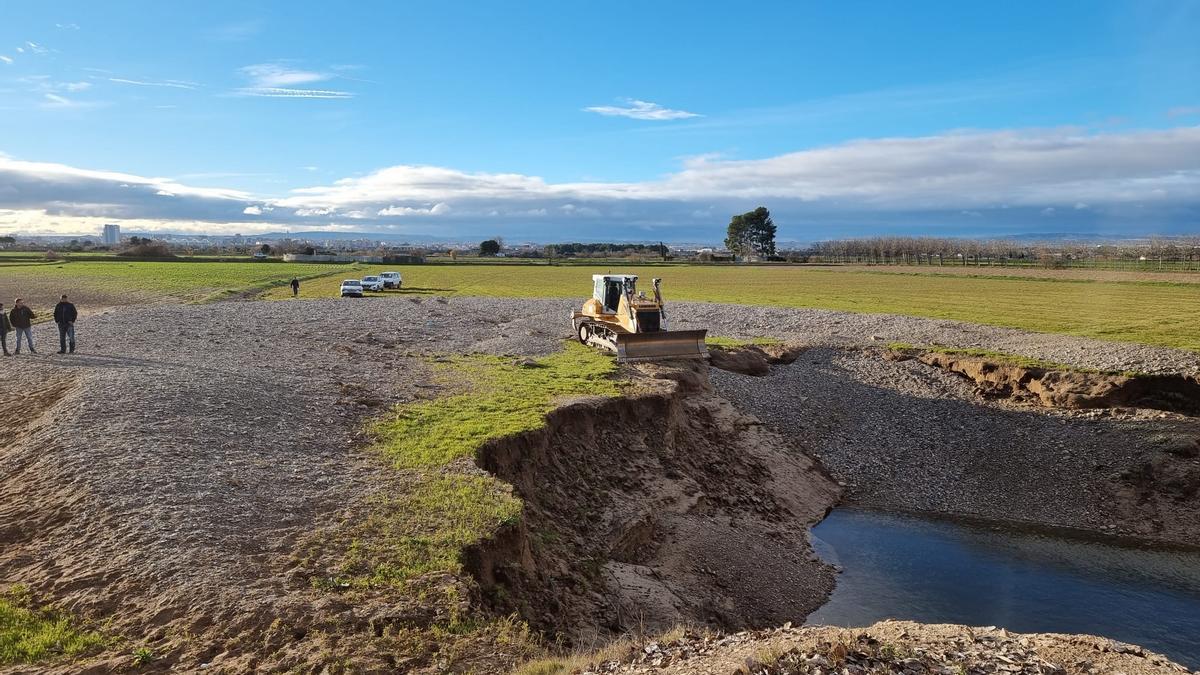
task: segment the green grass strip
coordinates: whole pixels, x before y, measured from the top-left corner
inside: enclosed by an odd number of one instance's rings
[[[493,533],[498,527],[519,522],[522,506],[509,487],[491,477],[450,474],[425,476],[412,490],[400,495],[381,498],[374,502],[367,520],[359,529],[358,536],[351,542],[343,562],[344,575],[336,581],[353,587],[399,586],[410,579],[432,572],[458,572],[460,551]]]
[[[82,629],[68,615],[50,610],[40,610],[32,607],[28,595],[19,589],[0,595],[0,665],[40,662],[57,658],[76,656],[104,647],[106,640],[99,633]]]
[[[455,357],[437,365],[444,381],[466,381],[470,391],[444,398],[399,406],[391,417],[375,424],[371,430],[378,441],[379,448],[400,470],[441,466],[461,457],[470,456],[487,440],[541,428],[546,415],[564,398],[586,396],[615,396],[619,394],[618,384],[610,378],[616,369],[614,359],[608,355],[576,343],[568,343],[564,351],[535,361],[522,363],[496,356],[478,355]]]
[[[489,476],[456,472],[445,467],[456,459],[473,456],[486,441],[542,427],[546,415],[565,399],[582,396],[618,396],[618,383],[611,378],[617,369],[613,357],[572,342],[561,352],[533,361],[482,355],[458,356],[436,363],[438,380],[467,391],[442,398],[397,406],[393,415],[370,426],[380,453],[397,468],[409,472],[411,485],[373,500],[366,520],[353,527],[333,577],[315,580],[313,585],[355,589],[383,586],[401,587],[410,580],[433,572],[460,572],[462,549],[494,534],[497,529],[520,521],[522,505],[509,485]]]

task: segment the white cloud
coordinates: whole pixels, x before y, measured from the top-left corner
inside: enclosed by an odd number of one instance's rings
[[[346,99],[353,98],[353,94],[347,91],[309,88],[295,88],[296,85],[309,84],[329,80],[335,76],[326,73],[292,68],[276,63],[263,63],[246,66],[240,69],[241,74],[249,80],[249,86],[236,89],[234,93],[241,96],[308,99]]]
[[[60,85],[62,89],[68,92],[80,92],[91,88],[92,84],[86,81],[80,81],[78,82],[67,82]]]
[[[76,101],[54,93],[45,93],[44,98],[43,107],[52,108],[72,108],[87,107],[86,103]]]
[[[8,56],[4,55],[0,55],[0,62],[10,65],[14,63],[14,59]]]
[[[271,88],[286,87],[323,81],[331,78],[323,73],[288,68],[278,64],[265,63],[246,66],[240,69],[241,73],[250,79],[252,87]]]
[[[80,27],[74,23],[55,23],[55,27],[64,30],[79,30]]]
[[[956,133],[928,137],[863,140],[756,160],[690,158],[680,171],[659,180],[635,183],[591,182],[551,184],[533,175],[468,173],[440,167],[402,165],[382,169],[362,177],[339,180],[331,185],[299,189],[278,202],[288,207],[332,209],[374,207],[385,209],[398,202],[456,202],[460,201],[523,202],[560,199],[563,204],[598,200],[683,201],[716,198],[750,200],[775,199],[826,205],[831,208],[977,210],[1007,204],[1025,206],[1082,202],[1090,204],[1122,202],[1162,195],[1154,190],[1172,189],[1167,193],[1187,200],[1200,196],[1200,127],[1183,127],[1169,130],[1087,135],[1074,130]]]
[[[1177,117],[1192,116],[1200,115],[1200,106],[1181,106],[1179,107],[1171,108],[1167,113],[1168,116],[1173,118]]]
[[[661,121],[700,117],[699,114],[685,111],[666,108],[656,103],[632,99],[624,99],[626,106],[594,106],[583,108],[584,111],[596,113],[607,116],[619,116],[642,120],[648,120]]]
[[[136,80],[116,77],[112,77],[107,80],[114,83],[141,86],[186,89],[196,89],[199,85],[196,83],[178,80],[165,80],[161,81],[143,80]]]
[[[402,216],[425,215],[443,215],[450,212],[450,206],[442,201],[429,207],[389,206],[376,212],[378,216]]]
[[[332,90],[318,90],[283,88],[243,88],[235,90],[236,94],[244,96],[279,98],[341,99],[348,99],[353,98],[353,94],[349,92]]]
[[[1142,206],[1179,219],[1200,211],[1200,127],[1091,134],[1072,129],[955,133],[913,138],[888,138],[861,140],[760,159],[738,160],[712,156],[687,158],[679,170],[656,180],[636,182],[549,182],[536,176],[511,173],[473,173],[437,166],[398,165],[265,199],[239,190],[190,187],[175,179],[151,178],[0,158],[0,209],[42,209],[53,217],[109,217],[241,223],[249,215],[257,221],[284,224],[336,223],[338,219],[379,220],[370,227],[387,227],[388,223],[434,221],[450,228],[491,218],[554,224],[603,222],[683,226],[764,203],[785,223],[789,217],[808,222],[836,217],[862,222],[906,214],[944,214],[945,220],[960,224],[1006,212],[1010,220],[1046,213],[1046,223],[1066,216],[1116,219],[1112,214]],[[175,196],[167,200],[157,195],[165,191]]]
[[[38,54],[44,54],[49,52],[50,50],[43,46],[33,42],[27,41],[25,45],[31,53]],[[19,46],[17,51],[23,51]]]

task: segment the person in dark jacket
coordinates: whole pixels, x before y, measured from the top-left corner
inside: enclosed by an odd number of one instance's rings
[[[36,354],[31,328],[32,321],[36,316],[29,307],[24,304],[21,298],[17,298],[14,303],[14,307],[8,315],[13,329],[16,333],[15,354],[20,354],[22,336],[28,343],[30,353]]]
[[[10,356],[7,345],[7,335],[12,329],[10,321],[6,312],[5,312],[3,303],[0,303],[0,344],[3,348],[3,356]]]
[[[61,354],[67,353],[69,340],[69,352],[73,353],[76,347],[74,324],[77,318],[77,311],[74,305],[68,301],[67,297],[64,293],[56,305],[54,311],[54,320],[58,327],[60,342],[60,350],[56,353]]]
[[[298,278],[293,278],[290,283],[290,286],[293,293],[293,297],[298,296],[299,286],[300,288],[300,283]]]

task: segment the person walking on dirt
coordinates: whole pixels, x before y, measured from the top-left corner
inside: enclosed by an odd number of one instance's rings
[[[297,297],[300,285],[298,278],[293,278],[290,283],[290,286],[293,293],[293,297]]]
[[[10,322],[16,334],[15,348],[14,353],[19,355],[23,336],[28,343],[30,353],[36,354],[31,328],[32,321],[36,316],[30,308],[24,304],[21,298],[17,298],[9,315]]]
[[[3,356],[10,356],[7,345],[7,335],[12,329],[12,327],[7,312],[5,312],[3,303],[0,303],[0,344],[3,348]]]
[[[61,354],[68,353],[68,341],[69,343],[69,352],[73,354],[76,346],[74,324],[78,315],[75,306],[67,300],[67,295],[63,294],[54,309],[54,320],[58,328],[60,343],[60,350],[56,353]]]

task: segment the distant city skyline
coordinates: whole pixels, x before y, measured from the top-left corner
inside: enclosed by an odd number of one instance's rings
[[[1103,236],[1200,233],[1200,2],[1063,2],[998,6],[951,2],[814,4],[767,2],[739,7],[678,2],[566,5],[544,1],[510,4],[456,2],[339,7],[317,2],[213,2],[195,6],[70,2],[8,4],[0,12],[0,233],[90,234],[116,223],[125,231],[253,235],[290,229],[468,240],[493,236],[536,241],[719,241],[730,216],[762,205],[772,209],[782,240],[801,241],[884,234],[981,237],[1070,232]]]

